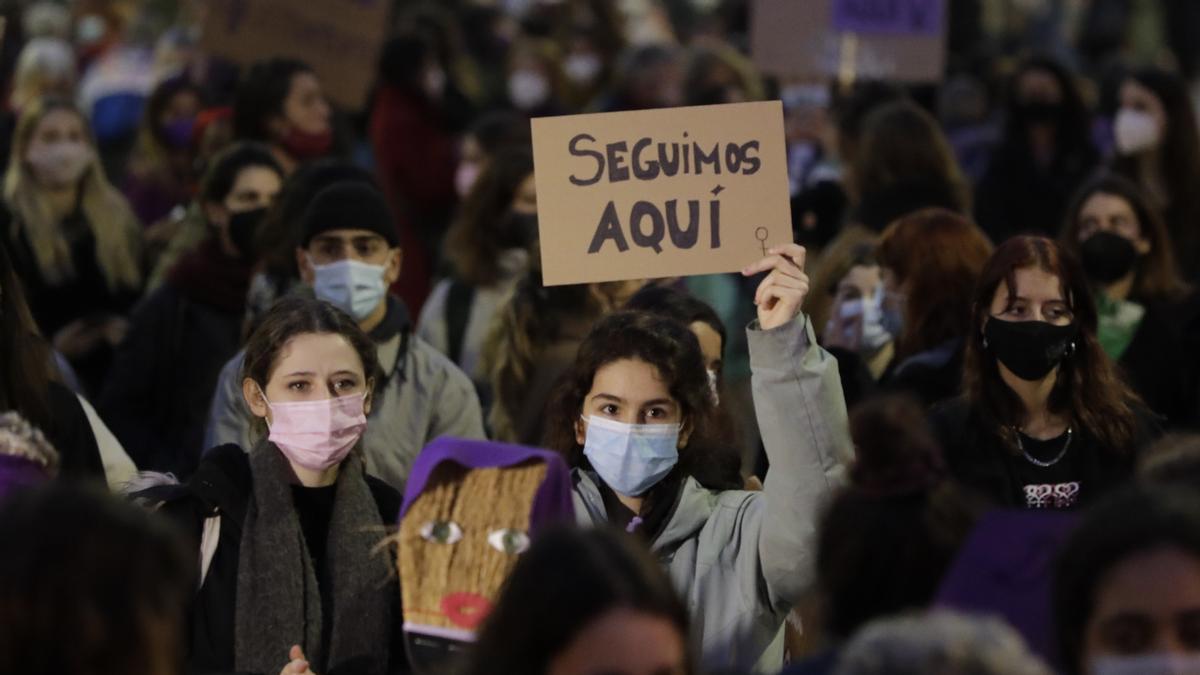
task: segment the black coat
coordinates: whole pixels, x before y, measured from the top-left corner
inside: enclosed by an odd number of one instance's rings
[[[60,477],[68,479],[96,479],[103,481],[105,477],[103,462],[93,431],[81,403],[73,392],[56,382],[50,382],[47,393],[51,420],[40,430],[60,454]]]
[[[185,479],[195,470],[201,454],[205,424],[221,369],[239,351],[244,312],[229,312],[192,300],[169,282],[148,297],[134,312],[128,334],[118,350],[99,404],[100,411],[135,463],[144,470],[169,471]]]
[[[1105,448],[1084,429],[1075,429],[1069,452],[1060,464],[1044,470],[1032,464],[1021,454],[1010,449],[962,396],[934,407],[929,420],[941,445],[948,468],[956,480],[1002,507],[1027,508],[1027,487],[1076,483],[1077,493],[1071,506],[1085,506],[1132,477],[1137,453],[1154,440],[1159,431],[1152,417],[1146,413],[1139,413],[1139,432],[1132,447],[1119,449]]]
[[[1194,301],[1169,305],[1158,303],[1146,303],[1146,313],[1118,365],[1128,384],[1140,395],[1151,410],[1163,418],[1165,426],[1171,430],[1196,429],[1200,424],[1200,356],[1196,350],[1197,344]]]
[[[252,476],[248,455],[235,445],[224,445],[207,452],[192,478],[185,484],[152,488],[137,494],[136,498],[152,504],[162,502],[159,510],[183,527],[194,550],[199,551],[204,520],[215,513],[222,515],[218,544],[203,585],[192,600],[187,673],[233,673],[236,595],[242,527],[252,490]],[[396,525],[401,505],[401,495],[383,481],[367,476],[367,482],[385,525]],[[401,629],[402,621],[397,618],[391,654],[394,663],[391,672],[404,672],[404,643]],[[393,594],[395,607],[393,616],[400,617],[400,593],[393,586],[379,591]],[[281,657],[280,668],[286,663]]]

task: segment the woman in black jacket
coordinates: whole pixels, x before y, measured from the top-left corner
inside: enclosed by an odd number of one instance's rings
[[[1137,396],[1122,382],[1097,340],[1097,313],[1083,272],[1078,262],[1050,239],[1027,236],[1013,238],[998,248],[985,267],[978,284],[964,360],[964,395],[937,408],[931,416],[953,475],[1003,506],[1034,508],[1069,508],[1090,502],[1131,475],[1136,450],[1148,441],[1153,432]]]
[[[389,556],[373,552],[399,513],[400,495],[382,482],[366,475],[358,446],[379,372],[375,346],[349,317],[326,303],[298,297],[281,300],[268,314],[247,345],[242,392],[253,414],[266,422],[270,434],[247,453],[233,444],[212,449],[187,485],[152,488],[139,495],[188,528],[201,555],[202,583],[193,601],[189,672],[277,673],[289,663],[302,660],[316,673],[387,673],[402,660],[398,596]]]
[[[0,412],[15,411],[42,432],[59,453],[61,460],[59,475],[64,478],[83,478],[104,480],[104,468],[96,440],[83,408],[75,394],[51,377],[53,365],[50,347],[38,333],[25,300],[22,286],[15,272],[6,247],[0,242]]]
[[[1166,226],[1138,187],[1126,179],[1114,175],[1100,177],[1085,185],[1073,203],[1060,240],[1060,245],[1079,256],[1095,294],[1099,314],[1098,339],[1108,356],[1119,363],[1129,385],[1144,399],[1148,407],[1163,418],[1169,428],[1194,428],[1200,420],[1200,360],[1196,355],[1200,342],[1196,324],[1200,314],[1200,297],[1181,277]]]

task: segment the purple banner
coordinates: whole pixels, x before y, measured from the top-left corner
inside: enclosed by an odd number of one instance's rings
[[[833,29],[839,32],[851,32],[867,34],[883,34],[929,36],[939,35],[942,31],[944,12],[944,0],[832,0]]]

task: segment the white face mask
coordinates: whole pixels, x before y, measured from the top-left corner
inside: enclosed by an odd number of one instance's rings
[[[545,77],[539,73],[526,70],[517,70],[510,75],[508,83],[508,91],[510,99],[515,106],[519,109],[528,111],[538,107],[547,101],[550,95],[549,83]]]
[[[314,275],[313,289],[317,298],[330,303],[349,314],[357,321],[362,321],[372,314],[385,298],[387,287],[384,278],[387,266],[370,264],[348,259],[325,265],[313,265]]]
[[[1134,155],[1157,147],[1161,140],[1161,130],[1153,116],[1149,113],[1128,108],[1121,108],[1116,116],[1114,126],[1115,143],[1119,152],[1124,155]]]
[[[574,83],[580,85],[589,85],[593,83],[603,68],[603,63],[597,55],[589,53],[574,53],[567,58],[563,66],[566,76]]]
[[[1090,670],[1093,675],[1200,675],[1200,655],[1194,654],[1147,654],[1132,656],[1104,656],[1093,659],[1090,665]]]
[[[48,187],[55,188],[68,187],[77,183],[91,164],[92,158],[91,148],[85,143],[77,141],[60,141],[51,143],[32,145],[27,154],[27,160],[39,182]]]

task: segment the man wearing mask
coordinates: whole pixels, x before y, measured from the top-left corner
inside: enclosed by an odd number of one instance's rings
[[[441,436],[484,438],[481,410],[471,381],[453,363],[413,334],[408,311],[399,299],[387,295],[387,289],[400,275],[402,257],[397,229],[383,195],[371,186],[356,182],[339,182],[325,188],[314,199],[301,222],[302,239],[296,253],[302,279],[320,299],[329,302],[353,317],[377,344],[379,359],[384,371],[377,386],[369,424],[362,441],[368,473],[402,490],[415,456],[430,441]],[[250,418],[241,395],[241,373],[243,354],[238,354],[221,370],[205,436],[205,448],[233,442],[243,447],[252,447]]]
[[[162,286],[151,292],[133,314],[129,332],[118,350],[99,403],[103,415],[139,467],[188,475],[198,462],[208,404],[222,366],[240,348],[248,287],[256,258],[252,245],[259,224],[282,185],[282,171],[267,147],[256,143],[236,144],[215,159],[202,184],[196,210],[206,223],[208,237],[171,267]]]

